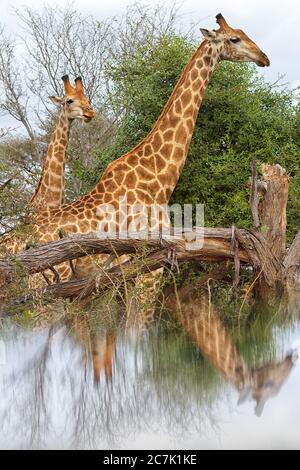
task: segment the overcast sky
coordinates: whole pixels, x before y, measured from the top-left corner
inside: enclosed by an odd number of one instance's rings
[[[292,0],[182,0],[182,5],[180,10],[182,14],[182,20],[188,24],[191,21],[199,21],[200,26],[211,28],[215,27],[214,17],[217,13],[221,12],[232,26],[242,28],[254,40],[269,57],[271,61],[271,67],[267,70],[260,71],[267,79],[272,81],[276,79],[279,73],[285,73],[287,82],[292,86],[300,84],[299,50],[300,38],[299,20],[300,16],[300,2]],[[84,13],[89,13],[100,19],[111,15],[115,15],[123,12],[128,4],[133,3],[129,0],[74,0],[73,4],[76,8]],[[18,29],[16,19],[12,14],[12,6],[20,8],[24,5],[39,9],[46,3],[39,0],[1,0],[1,20],[14,34]],[[169,0],[142,0],[146,5],[157,4],[167,5]],[[61,7],[69,2],[61,0],[57,3]]]
[[[292,88],[300,86],[299,47],[300,41],[300,29],[298,24],[300,17],[300,2],[294,0],[179,0],[181,19],[182,23],[188,27],[192,21],[197,26],[196,35],[200,27],[211,28],[216,28],[215,15],[221,12],[231,26],[242,29],[249,35],[270,58],[271,64],[269,68],[259,69],[259,73],[265,77],[267,81],[274,82],[280,75],[285,74],[284,82]],[[84,14],[91,14],[99,20],[111,16],[120,14],[125,11],[126,7],[134,2],[130,0],[76,0],[72,1],[60,0],[56,3],[61,7],[70,4]],[[46,4],[55,5],[55,1],[27,0],[0,0],[1,12],[0,21],[12,35],[17,35],[20,30],[18,20],[13,13],[14,8],[20,9],[25,5],[39,10]],[[147,5],[161,5],[166,7],[170,0],[142,0],[138,2]],[[4,117],[0,117],[0,127],[4,126]],[[199,42],[201,36],[199,31]]]

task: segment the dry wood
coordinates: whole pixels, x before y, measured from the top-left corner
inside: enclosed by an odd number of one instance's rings
[[[300,261],[300,231],[295,239],[287,255],[284,259],[286,248],[286,208],[288,192],[288,178],[284,169],[277,165],[263,165],[263,180],[258,182],[255,163],[253,161],[250,203],[254,224],[259,230],[215,228],[195,228],[188,234],[177,234],[167,238],[145,240],[138,237],[101,239],[96,234],[78,235],[35,247],[9,258],[0,258],[0,277],[10,280],[18,274],[22,276],[44,271],[66,261],[70,261],[88,255],[114,253],[118,255],[129,254],[135,255],[128,263],[108,269],[99,267],[99,272],[96,277],[56,284],[45,288],[41,292],[64,297],[84,297],[96,290],[105,290],[111,282],[119,282],[132,279],[139,273],[153,270],[163,266],[169,266],[174,255],[178,264],[186,262],[220,262],[228,260],[234,261],[235,271],[234,287],[238,284],[240,263],[246,263],[253,267],[259,281],[258,286],[261,291],[275,292],[279,283],[283,284],[287,276],[295,282],[300,283],[299,265]],[[203,244],[195,240],[195,234],[203,233]]]
[[[147,249],[148,253],[154,250],[160,250],[165,247],[179,251],[184,251],[186,262],[194,258],[201,259],[207,261],[220,261],[228,258],[233,259],[235,255],[235,251],[231,248],[231,238],[232,234],[231,229],[216,229],[204,228],[204,241],[202,247],[198,242],[193,240],[194,236],[182,235],[182,237],[177,236],[172,239],[158,239],[148,240],[129,238],[131,239],[119,239],[113,238],[101,239],[95,234],[81,235],[68,238],[64,238],[57,241],[38,246],[17,254],[13,257],[0,259],[0,274],[9,274],[13,275],[17,272],[24,275],[41,272],[60,263],[88,255],[117,253],[118,255],[135,253],[143,249]],[[247,253],[243,249],[239,249],[239,259],[244,262],[248,261]]]

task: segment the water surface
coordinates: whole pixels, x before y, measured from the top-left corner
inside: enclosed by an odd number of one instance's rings
[[[300,369],[298,365],[296,348],[300,342],[300,323],[297,310],[298,302],[266,312],[255,308],[246,323],[233,327],[220,308],[214,308],[205,296],[200,299],[184,298],[181,311],[174,312],[174,318],[156,323],[147,331],[107,327],[104,321],[92,329],[83,322],[36,328],[21,327],[11,320],[3,320],[0,335],[0,418],[1,422],[0,449],[38,448],[125,449],[255,449],[300,448]]]

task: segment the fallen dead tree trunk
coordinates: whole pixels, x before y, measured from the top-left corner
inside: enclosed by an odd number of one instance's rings
[[[193,234],[185,235],[170,240],[110,239],[100,239],[94,234],[85,235],[64,239],[39,246],[18,254],[14,258],[0,260],[0,274],[12,277],[18,274],[22,276],[43,271],[60,263],[88,255],[114,253],[115,255],[132,254],[137,256],[120,267],[116,266],[108,270],[101,272],[101,267],[98,274],[95,278],[76,280],[63,283],[59,283],[37,291],[63,297],[85,297],[95,290],[97,286],[104,290],[112,280],[118,282],[119,278],[126,280],[134,279],[138,273],[151,271],[161,267],[168,267],[172,264],[179,264],[198,261],[217,262],[238,258],[239,262],[251,264],[255,269],[260,269],[266,278],[266,282],[272,285],[277,267],[273,259],[266,256],[267,250],[264,238],[257,234],[247,230],[231,229],[214,229],[207,228],[202,229],[204,238],[199,248],[199,241],[193,241]],[[234,250],[232,240],[236,241]],[[200,230],[195,228],[194,233]]]
[[[174,250],[179,254],[187,261],[194,259],[198,259],[206,261],[220,261],[234,258],[235,253],[231,246],[232,234],[232,230],[220,228],[215,229],[205,228],[199,230],[203,231],[204,238],[203,245],[198,249],[199,243],[193,240],[194,236],[182,234],[171,239],[161,239],[147,240],[135,238],[121,239],[111,238],[101,239],[94,233],[66,238],[53,242],[38,246],[17,254],[11,258],[0,259],[0,275],[14,275],[17,273],[24,276],[43,271],[58,264],[85,256],[99,254],[109,254],[114,253],[118,255],[129,254],[133,254],[146,249],[148,253],[159,251],[163,252],[165,248]],[[241,248],[238,253],[239,259],[243,262],[249,262],[249,257],[246,251]],[[241,240],[247,240],[249,234],[243,234],[241,230],[236,232]],[[194,233],[198,230],[194,228]]]
[[[235,273],[234,285],[238,285],[240,263],[246,263],[252,267],[257,281],[257,288],[261,297],[266,297],[266,292],[274,294],[278,288],[286,282],[287,277],[295,283],[300,280],[299,269],[300,256],[298,254],[300,247],[300,235],[297,236],[286,257],[286,209],[288,189],[288,178],[284,169],[277,165],[263,165],[263,180],[257,180],[256,166],[253,162],[252,171],[250,204],[254,225],[254,230],[231,228],[195,228],[189,234],[180,234],[167,239],[158,239],[146,240],[137,238],[117,239],[99,239],[96,234],[74,236],[32,248],[13,257],[0,259],[0,277],[10,280],[17,275],[25,276],[44,271],[61,263],[89,255],[102,254],[113,254],[117,256],[127,254],[136,255],[127,263],[104,271],[99,268],[99,274],[93,278],[60,283],[44,288],[42,292],[64,297],[84,297],[98,288],[105,289],[113,280],[117,282],[121,277],[125,280],[133,279],[138,273],[154,270],[160,267],[170,266],[170,253],[178,265],[185,262],[220,262],[228,260],[234,261]],[[195,235],[199,236],[199,232],[203,234],[203,243],[199,244],[195,239]],[[146,262],[141,267],[140,253]]]

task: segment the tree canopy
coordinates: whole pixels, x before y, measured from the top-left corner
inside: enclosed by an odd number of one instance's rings
[[[0,100],[0,108],[16,118],[23,125],[28,135],[14,133],[2,138],[0,144],[0,201],[1,223],[10,219],[15,221],[14,212],[22,213],[26,199],[23,195],[32,193],[41,165],[41,157],[46,147],[55,114],[47,105],[46,96],[61,93],[60,76],[67,71],[83,75],[84,81],[99,117],[84,129],[77,125],[72,132],[67,175],[68,199],[72,200],[88,191],[100,177],[108,163],[133,147],[149,132],[168,98],[184,66],[201,40],[179,32],[178,18],[174,9],[163,15],[159,9],[144,9],[136,3],[123,17],[102,22],[90,17],[86,18],[72,9],[63,11],[47,7],[41,14],[28,9],[18,16],[29,33],[24,45],[28,58],[25,81],[20,82],[17,74],[20,58],[13,42],[0,29],[0,43],[5,46],[0,54],[0,87],[4,93]],[[300,217],[300,174],[298,160],[300,143],[299,120],[299,105],[293,101],[293,93],[277,84],[270,85],[262,79],[254,65],[221,62],[212,76],[198,118],[185,167],[172,198],[173,203],[205,203],[205,225],[210,226],[239,226],[248,227],[251,223],[248,206],[249,192],[247,185],[252,160],[256,159],[258,163],[278,163],[285,167],[291,178],[288,211],[289,237],[298,229]],[[70,55],[69,63],[66,54]]]
[[[223,61],[216,69],[206,92],[199,115],[184,170],[172,198],[175,203],[205,203],[205,222],[207,226],[228,226],[232,224],[247,227],[251,224],[248,201],[249,193],[247,182],[251,173],[251,162],[254,158],[258,163],[278,163],[286,168],[291,177],[288,217],[290,236],[299,227],[300,213],[299,201],[300,191],[299,152],[300,148],[298,107],[293,101],[292,92],[279,86],[266,83],[258,74],[255,66],[251,64],[236,64]],[[186,63],[190,57],[197,43],[175,34],[158,38],[154,45],[142,44],[135,56],[127,57],[108,70],[115,87],[115,95],[118,106],[126,109],[125,116],[114,143],[106,152],[98,157],[101,163],[122,154],[136,144],[152,127]]]

